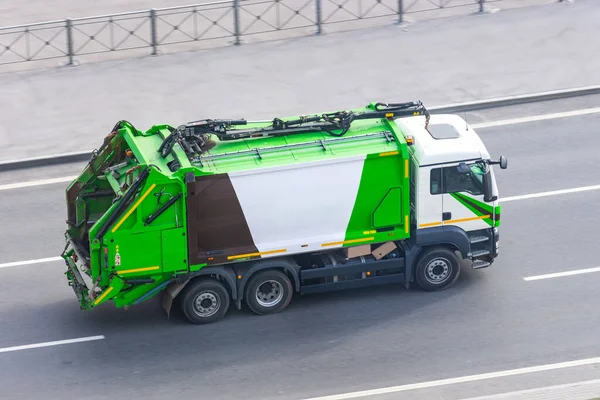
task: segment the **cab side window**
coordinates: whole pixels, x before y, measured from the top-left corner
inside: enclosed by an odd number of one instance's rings
[[[449,166],[451,167],[437,168],[432,169],[430,175],[430,193],[433,195],[446,193],[463,192],[467,192],[474,195],[479,195],[483,194],[483,187],[477,179],[471,172],[461,173],[458,171],[456,166]]]

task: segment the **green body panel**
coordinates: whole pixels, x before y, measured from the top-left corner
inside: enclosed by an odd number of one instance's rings
[[[352,141],[340,141],[326,133],[312,133],[290,136],[244,139],[232,141],[220,141],[216,138],[212,139],[218,144],[215,148],[207,151],[202,164],[192,161],[192,165],[197,168],[196,175],[219,173],[228,173],[253,170],[262,168],[296,164],[329,159],[339,159],[352,156],[377,154],[382,152],[399,151],[405,154],[406,141],[402,135],[394,135],[396,141],[375,141],[368,138],[361,139],[360,136],[385,131],[391,132],[389,121],[383,120],[367,120],[354,122],[351,129],[342,137],[346,139],[357,138]],[[264,126],[264,123],[250,123],[244,127]],[[248,151],[254,149],[265,150],[258,157],[257,153]],[[292,146],[302,144],[306,146]],[[324,142],[317,144],[313,144],[320,141]]]
[[[393,226],[398,226],[403,224],[403,213],[401,208],[402,204],[402,187],[393,187],[395,188],[390,188],[385,196],[381,201],[376,209],[373,213],[373,227],[377,229]]]
[[[493,221],[493,214],[500,216],[501,206],[497,205],[495,208],[487,204],[467,196],[461,193],[450,193],[451,196],[458,201],[477,216],[489,216],[482,220],[491,227],[500,227],[500,220]]]
[[[349,242],[346,246],[355,245],[357,240],[364,239],[364,242],[379,242],[391,240],[401,240],[410,236],[410,230],[405,217],[409,214],[410,207],[408,178],[406,176],[404,157],[400,153],[388,155],[369,155],[365,161],[359,189],[347,231],[345,240]],[[383,225],[378,226],[376,221]]]
[[[344,240],[357,243],[344,243],[344,246],[404,239],[410,236],[410,192],[407,143],[393,123],[385,119],[355,121],[341,140],[323,132],[287,136],[221,141],[215,137],[216,146],[205,153],[202,158],[189,160],[179,144],[175,144],[172,153],[163,158],[157,150],[172,128],[167,125],[157,125],[142,133],[126,122],[106,139],[105,145],[67,190],[67,204],[74,209],[69,218],[71,222],[66,235],[89,245],[90,277],[97,289],[95,293],[80,300],[82,308],[88,309],[110,300],[118,307],[131,305],[151,297],[177,276],[202,269],[207,263],[191,264],[188,259],[188,238],[185,173],[191,172],[195,177],[217,174],[225,174],[325,160],[341,160],[348,157],[364,157],[358,192],[352,200],[354,204]],[[120,200],[130,192],[129,188],[146,169],[149,173],[125,208]],[[145,221],[170,199],[178,195],[182,196],[148,226]],[[76,280],[73,271],[73,253],[70,249],[62,255],[70,266],[67,276],[72,283]],[[85,200],[81,194],[100,190],[112,191],[112,195]],[[115,169],[116,175],[99,173],[103,165],[114,166],[122,161],[126,164]],[[173,173],[169,165],[175,160],[180,167]],[[269,124],[250,122],[244,128]],[[376,135],[385,131],[394,141]],[[131,150],[133,157],[126,157],[126,150]],[[131,283],[141,279],[151,283]],[[253,149],[265,150],[259,156]],[[109,224],[121,207],[119,215]],[[87,216],[88,226],[82,224]]]

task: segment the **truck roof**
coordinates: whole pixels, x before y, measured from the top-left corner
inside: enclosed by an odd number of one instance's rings
[[[164,175],[194,170],[198,175],[207,174],[237,172],[268,167],[278,168],[292,164],[335,161],[343,158],[349,160],[384,155],[397,155],[402,159],[408,159],[408,144],[403,133],[394,122],[395,117],[419,115],[430,115],[420,101],[401,103],[370,103],[364,107],[307,115],[283,117],[265,121],[248,121],[244,119],[206,119],[190,122],[176,127],[167,124],[155,125],[146,131],[140,131],[126,121],[120,121],[112,132],[120,131],[140,164],[155,164]]]
[[[342,157],[365,156],[370,154],[397,151],[407,156],[408,152],[401,150],[406,147],[406,141],[402,134],[395,135],[389,124],[380,120],[355,121],[349,130],[342,137],[334,137],[325,132],[318,132],[287,136],[242,139],[230,141],[222,141],[215,137],[210,138],[217,144],[200,157],[189,159],[192,164],[203,171],[209,172],[231,172],[262,167],[337,159]],[[254,126],[258,124],[248,124]]]
[[[414,137],[414,142],[412,146],[416,160],[420,166],[485,158],[490,157],[482,141],[473,128],[460,116],[452,114],[431,114],[427,128],[424,116],[405,117],[394,119],[404,135]]]

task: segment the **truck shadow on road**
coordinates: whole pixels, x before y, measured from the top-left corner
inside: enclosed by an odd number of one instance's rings
[[[187,385],[193,377],[194,386],[215,379],[220,380],[235,366],[238,380],[253,380],[252,375],[261,370],[285,367],[291,374],[313,369],[314,363],[330,363],[329,358],[336,357],[336,363],[344,364],[354,359],[397,357],[401,353],[403,357],[418,357],[424,343],[431,340],[435,343],[442,329],[461,329],[473,318],[478,318],[476,305],[489,286],[486,275],[464,268],[457,282],[447,290],[435,293],[427,293],[415,288],[408,291],[402,286],[392,285],[302,297],[296,296],[288,309],[278,315],[256,316],[245,308],[239,312],[233,306],[224,320],[214,324],[199,326],[188,324],[178,310],[167,320],[157,299],[128,310],[117,310],[109,303],[89,312],[81,312],[72,299],[20,310],[20,316],[42,328],[44,340],[51,340],[60,335],[70,337],[104,335],[107,339],[83,345],[65,347],[60,356],[60,375],[75,373],[81,370],[106,382],[119,380],[126,375],[130,385],[142,384],[145,376],[161,377],[165,371],[171,371],[167,384]],[[56,364],[46,357],[37,368],[44,370]],[[267,378],[277,386],[279,372]]]
[[[296,295],[287,309],[277,315],[259,316],[252,314],[244,304],[241,311],[232,304],[226,317],[218,323],[201,326],[191,325],[186,321],[178,307],[174,306],[168,319],[160,304],[160,298],[155,298],[127,310],[116,309],[110,302],[88,312],[80,311],[74,301],[65,300],[63,304],[53,304],[45,312],[39,309],[30,311],[37,314],[33,319],[42,314],[53,316],[47,322],[52,325],[58,324],[73,337],[73,331],[104,335],[108,338],[118,335],[142,335],[167,333],[173,336],[198,334],[204,337],[220,337],[219,341],[212,344],[218,347],[239,344],[238,334],[231,334],[231,343],[225,339],[232,332],[243,330],[244,335],[250,335],[254,341],[269,343],[292,340],[314,333],[314,327],[318,326],[320,340],[327,341],[329,336],[337,340],[357,334],[361,329],[371,329],[380,324],[405,326],[414,322],[413,318],[422,318],[421,314],[432,314],[426,318],[441,318],[453,303],[459,304],[472,295],[473,290],[479,291],[486,286],[485,274],[463,267],[458,280],[447,290],[432,293],[424,292],[414,285],[407,291],[403,285],[391,285],[305,296]],[[443,307],[437,307],[436,303],[444,303]]]
[[[358,320],[373,323],[378,319],[400,318],[404,315],[408,315],[422,307],[445,301],[458,295],[464,295],[476,281],[482,279],[482,274],[463,266],[459,278],[449,289],[439,292],[430,293],[422,291],[413,283],[408,291],[403,285],[395,284],[303,296],[296,294],[287,309],[281,313],[269,316],[255,316],[243,303],[242,310],[238,310],[232,303],[225,319],[215,324],[196,326],[189,324],[175,302],[168,320],[162,308],[158,297],[127,310],[116,309],[108,303],[84,315],[86,322],[104,330],[108,327],[119,327],[119,330],[152,327],[184,327],[203,330],[216,331],[233,326],[244,325],[244,330],[252,329],[255,322],[258,326],[269,320],[269,323],[302,324],[318,321],[330,323],[340,322],[346,324]]]

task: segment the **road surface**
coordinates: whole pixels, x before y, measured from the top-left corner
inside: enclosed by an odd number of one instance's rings
[[[78,166],[64,166],[42,170],[0,174],[0,244],[0,386],[3,399],[63,398],[92,400],[121,397],[136,400],[149,398],[206,399],[300,399],[600,357],[600,324],[598,288],[600,272],[533,280],[523,278],[600,266],[596,251],[600,189],[529,198],[522,195],[600,184],[597,172],[600,114],[594,113],[520,123],[508,122],[479,130],[493,157],[507,155],[509,168],[497,172],[502,199],[501,255],[492,268],[478,271],[464,270],[455,286],[441,293],[425,293],[394,286],[299,298],[284,313],[263,317],[234,310],[220,323],[200,327],[187,324],[177,311],[168,322],[155,300],[126,311],[116,309],[108,303],[89,313],[79,311],[77,302],[63,275],[64,266],[60,261],[1,267],[7,263],[58,256],[63,247],[64,183],[10,189],[9,184],[75,174]],[[573,367],[430,387],[366,397],[372,399],[456,400],[491,394],[597,379],[599,359]],[[585,108],[600,106],[599,96],[468,114],[469,122],[476,126],[496,121],[564,111],[578,113]],[[101,335],[98,340],[54,346],[4,350],[11,347]]]

